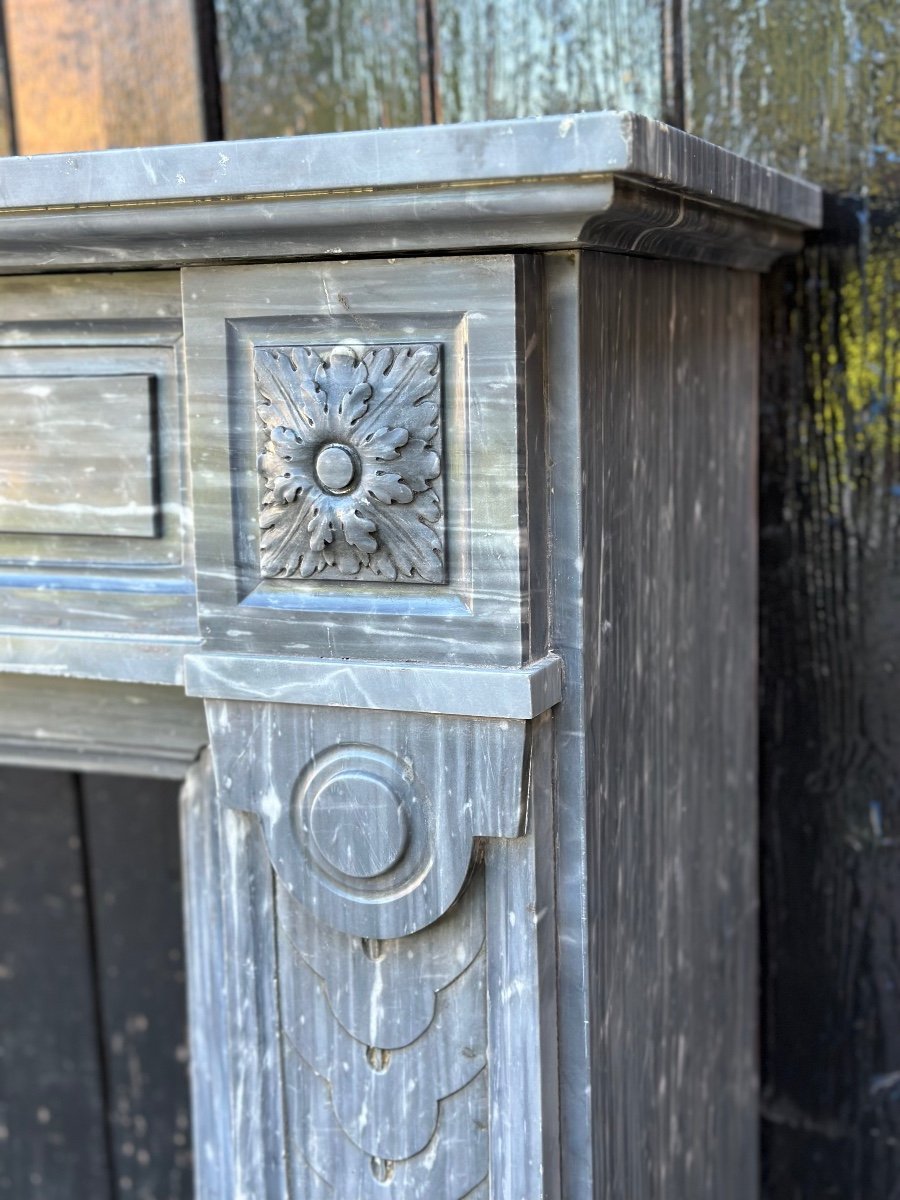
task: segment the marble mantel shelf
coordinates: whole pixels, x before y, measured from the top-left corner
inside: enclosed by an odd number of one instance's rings
[[[261,257],[317,257],[512,247],[601,246],[646,254],[720,260],[761,268],[796,243],[796,234],[821,222],[821,190],[650,119],[630,113],[602,112],[523,120],[16,158],[0,161],[0,262],[4,271],[140,266]]]
[[[753,1200],[755,1189],[755,447],[760,273],[821,222],[821,191],[648,119],[625,113],[586,113],[533,120],[0,160],[0,761],[186,778],[182,801],[197,1200],[601,1200]]]

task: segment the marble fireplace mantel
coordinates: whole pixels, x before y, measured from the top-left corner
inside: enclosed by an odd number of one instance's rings
[[[754,950],[755,928],[755,413],[759,330],[757,276],[820,223],[820,190],[631,113],[593,113],[533,120],[0,160],[0,761],[187,777],[182,795],[197,1200],[578,1200],[749,1199],[755,1193]]]

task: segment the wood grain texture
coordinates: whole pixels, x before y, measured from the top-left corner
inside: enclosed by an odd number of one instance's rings
[[[863,248],[854,243],[861,230],[853,218],[843,240],[836,229],[797,260],[786,262],[765,285],[764,340],[768,347],[762,386],[761,583],[763,937],[763,1114],[764,1194],[773,1200],[813,1195],[824,1200],[859,1200],[892,1195],[900,1174],[900,1024],[894,999],[900,986],[900,851],[900,464],[897,430],[900,411],[900,223],[895,217],[865,230]]]
[[[0,156],[12,154],[14,149],[12,113],[10,104],[9,69],[5,31],[0,20]]]
[[[864,182],[869,194],[897,195],[898,169],[895,147],[900,143],[900,107],[897,103],[896,42],[896,8],[892,0],[777,0],[764,6],[748,0],[725,4],[712,0],[690,0],[685,6],[685,77],[686,129],[781,169],[797,172],[834,189],[856,191]]]
[[[587,254],[582,265],[584,508],[584,660],[586,667],[590,1003],[592,1028],[595,1196],[608,1200],[750,1199],[756,1192],[755,974],[756,926],[755,553],[756,281],[738,273]]]
[[[606,108],[629,109],[659,118],[662,109],[661,6],[646,0],[512,0],[499,4],[486,0],[433,0],[435,119],[450,122],[533,116]]]
[[[56,772],[3,768],[0,772],[0,914],[0,1194],[22,1200],[68,1200],[81,1194],[96,1200],[114,1200],[106,1135],[105,1092],[92,963],[90,922],[75,778]]]
[[[88,890],[92,908],[99,1015],[108,1108],[108,1140],[117,1195],[135,1200],[191,1200],[194,1194],[191,1164],[180,864],[178,833],[178,785],[169,781],[136,780],[113,776],[83,775],[78,782],[83,807]]]
[[[214,0],[217,20],[224,132],[229,139],[421,124],[429,119],[422,102],[428,95],[428,80],[422,80],[415,0]]]
[[[205,136],[204,111],[193,5],[181,0],[8,0],[4,3],[17,153],[32,154],[125,146],[199,141]]]
[[[764,285],[761,435],[761,733],[763,1195],[769,1200],[861,1200],[894,1194],[900,1174],[900,1027],[896,1007],[900,913],[900,716],[900,450],[896,434],[900,409],[900,210],[898,202],[897,12],[892,0],[785,0],[765,5],[694,1],[688,6],[686,95],[688,128],[779,167],[818,179],[846,200],[826,206],[827,230],[799,257],[782,263]]]

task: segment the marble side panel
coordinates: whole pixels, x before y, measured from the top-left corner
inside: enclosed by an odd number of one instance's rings
[[[669,1200],[750,1200],[757,1195],[756,1020],[756,563],[755,490],[757,359],[757,284],[753,276],[721,270],[587,254],[581,265],[583,540],[583,659],[586,750],[585,830],[594,1196],[601,1200],[663,1195]]]

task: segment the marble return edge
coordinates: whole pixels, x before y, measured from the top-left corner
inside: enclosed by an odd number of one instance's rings
[[[532,719],[557,704],[562,696],[562,661],[552,654],[520,668],[486,668],[448,665],[436,666],[426,664],[284,659],[271,656],[199,654],[184,657],[185,690],[188,695],[208,699],[220,699],[507,719]]]

